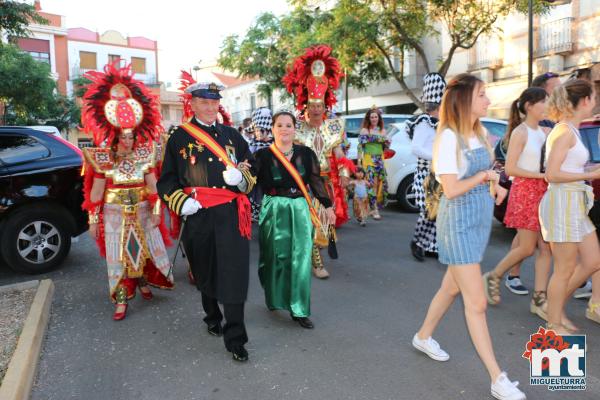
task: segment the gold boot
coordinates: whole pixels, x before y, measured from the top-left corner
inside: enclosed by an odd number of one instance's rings
[[[586,318],[587,318],[597,323],[600,323],[600,303],[593,303],[590,298],[590,300],[588,303],[588,307],[586,310]]]
[[[314,276],[320,279],[328,279],[329,275],[323,264],[322,259],[319,248],[313,245],[312,254],[312,258],[313,272]]]

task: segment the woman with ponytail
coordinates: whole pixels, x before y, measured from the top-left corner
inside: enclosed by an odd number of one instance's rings
[[[489,305],[497,305],[500,301],[500,282],[504,274],[514,265],[534,254],[537,246],[539,250],[535,265],[535,289],[530,308],[531,312],[546,320],[546,292],[552,259],[550,249],[541,236],[538,212],[539,204],[547,188],[541,160],[543,147],[546,139],[546,132],[538,125],[544,118],[547,94],[543,88],[532,87],[525,90],[512,104],[509,122],[509,130],[507,135],[508,149],[505,167],[506,174],[513,178],[504,221],[507,226],[518,231],[512,248],[493,270],[484,275],[484,284]]]
[[[438,131],[433,148],[433,169],[443,189],[437,217],[437,239],[440,262],[448,266],[440,288],[432,300],[423,324],[413,338],[412,343],[415,348],[437,361],[447,361],[449,356],[431,336],[458,294],[462,295],[467,326],[475,348],[491,378],[491,393],[495,398],[503,400],[519,400],[527,398],[500,368],[495,357],[486,317],[486,299],[482,282],[480,265],[490,236],[494,201],[501,203],[506,195],[506,189],[499,186],[497,174],[491,169],[493,160],[485,129],[479,119],[485,116],[490,102],[486,95],[484,82],[471,75],[462,73],[450,81],[442,98]]]
[[[586,171],[585,167],[589,159],[589,152],[583,143],[578,129],[581,121],[591,116],[595,103],[595,98],[592,85],[584,80],[576,79],[569,81],[555,89],[550,98],[548,112],[550,119],[559,121],[548,136],[546,151],[546,179],[549,183],[548,189],[540,204],[539,210],[542,233],[544,240],[550,243],[554,260],[554,271],[548,284],[548,329],[553,329],[558,334],[571,334],[577,329],[564,318],[564,308],[567,298],[591,275],[600,269],[600,247],[594,225],[587,215],[593,203],[593,190],[586,182],[600,178],[600,167],[596,166],[591,170]],[[586,313],[587,317],[594,320],[595,314],[599,321],[600,293],[593,293]],[[580,266],[576,266],[579,258]]]

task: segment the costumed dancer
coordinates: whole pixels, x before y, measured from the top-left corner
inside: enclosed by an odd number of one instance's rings
[[[235,361],[248,361],[248,355],[244,345],[248,340],[244,322],[244,303],[247,296],[249,268],[249,241],[251,233],[251,209],[246,194],[251,191],[256,181],[247,169],[238,168],[238,162],[252,159],[247,143],[236,129],[217,122],[218,117],[222,86],[214,83],[195,83],[186,88],[186,92],[192,95],[190,106],[194,113],[194,117],[174,131],[167,143],[162,173],[157,185],[159,194],[176,216],[185,217],[181,239],[198,288],[202,294],[202,304],[206,315],[204,319],[210,334],[217,336],[223,335],[226,349],[231,352]],[[223,315],[218,303],[222,303],[226,324],[222,327]]]
[[[259,220],[260,236],[259,278],[264,289],[266,306],[271,310],[278,309],[288,310],[293,318],[303,328],[310,329],[314,327],[310,318],[311,266],[311,260],[305,255],[311,252],[313,245],[313,223],[319,223],[319,219],[314,220],[316,213],[308,188],[326,210],[329,223],[333,224],[336,217],[320,171],[318,160],[314,152],[308,147],[294,143],[296,119],[290,111],[280,111],[273,116],[273,131],[275,142],[270,147],[259,150],[255,155],[253,170],[264,193],[263,204]]]
[[[379,212],[387,203],[388,192],[387,177],[384,162],[384,150],[389,147],[389,144],[384,127],[384,123],[381,111],[374,106],[365,115],[361,126],[361,130],[359,135],[358,154],[358,159],[361,166],[365,171],[368,180],[370,184],[368,192],[369,204],[372,216],[376,221],[381,219]]]
[[[129,66],[119,68],[119,61],[104,67],[104,72],[90,71],[84,76],[91,81],[83,98],[81,123],[85,132],[92,135],[95,147],[85,148],[83,152],[85,159],[84,201],[83,208],[88,211],[91,236],[95,238],[102,256],[106,258],[111,300],[117,304],[113,319],[118,320],[125,318],[128,300],[135,296],[135,288],[139,288],[143,298],[148,300],[153,297],[148,285],[169,289],[174,286],[170,263],[165,246],[165,241],[170,244],[166,227],[162,222],[162,204],[157,196],[156,182],[160,167],[160,135],[162,130],[158,99],[141,82],[134,79]]]
[[[411,148],[412,152],[417,158],[417,168],[414,175],[413,188],[415,195],[416,204],[419,208],[420,212],[415,228],[414,237],[410,245],[413,256],[419,261],[423,261],[426,254],[437,258],[436,227],[436,220],[428,215],[426,207],[424,182],[426,177],[430,174],[434,140],[438,121],[439,109],[446,83],[443,77],[437,73],[429,73],[424,76],[422,101],[425,107],[425,113],[412,118],[406,122],[407,133],[412,142]]]
[[[307,49],[304,55],[296,58],[284,77],[283,81],[289,93],[295,96],[297,110],[303,114],[304,120],[300,122],[296,130],[296,142],[312,149],[316,154],[320,164],[321,174],[325,180],[330,197],[333,203],[336,216],[336,228],[349,221],[345,187],[354,168],[353,163],[345,157],[340,145],[344,139],[344,120],[339,118],[325,119],[327,109],[331,108],[337,101],[334,91],[339,87],[339,81],[342,74],[338,60],[331,56],[332,49],[325,45],[318,45]],[[328,278],[329,274],[324,267],[319,247],[314,245],[312,253],[314,276],[323,279]]]

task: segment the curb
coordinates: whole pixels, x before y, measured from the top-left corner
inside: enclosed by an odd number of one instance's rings
[[[38,287],[38,286],[40,282],[39,280],[30,280],[32,281],[27,281],[23,282],[0,286],[0,293],[10,292],[11,291],[18,290],[20,291]]]
[[[36,373],[43,341],[48,323],[54,290],[54,285],[52,281],[48,279],[40,281],[28,315],[26,319],[14,353],[10,362],[0,390],[0,399],[5,400],[25,400],[29,399]]]

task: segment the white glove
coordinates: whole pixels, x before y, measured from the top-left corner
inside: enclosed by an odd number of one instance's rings
[[[230,186],[235,186],[239,185],[242,181],[243,180],[243,176],[241,172],[236,168],[230,167],[232,166],[227,166],[226,170],[222,172],[225,183]]]
[[[181,209],[181,214],[182,216],[186,216],[194,214],[200,209],[202,208],[201,204],[196,200],[192,198],[188,198],[184,203]]]

